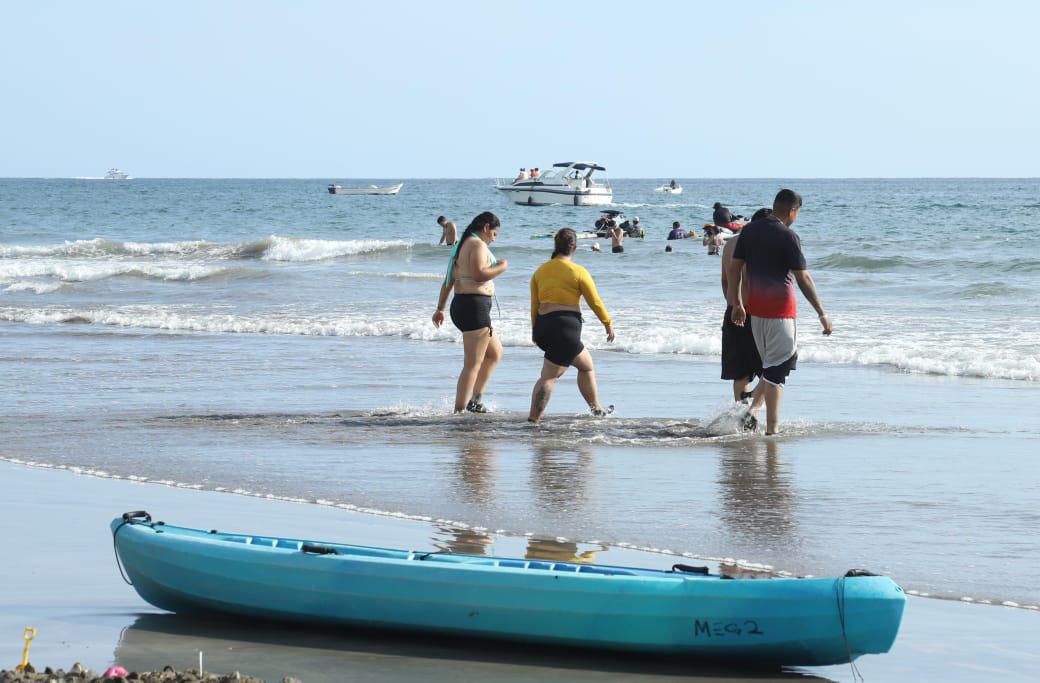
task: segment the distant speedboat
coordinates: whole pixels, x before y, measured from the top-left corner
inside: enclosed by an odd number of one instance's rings
[[[539,206],[555,204],[565,204],[579,206],[611,204],[612,200],[612,189],[606,181],[598,182],[591,176],[596,171],[605,171],[605,168],[593,162],[562,162],[554,164],[553,169],[535,178],[519,179],[512,182],[497,180],[495,187],[502,192],[513,202],[520,205]]]
[[[109,180],[128,180],[133,178],[127,173],[118,168],[110,168],[104,177],[104,179]]]
[[[673,181],[660,187],[654,189],[655,192],[662,192],[677,195],[682,194],[683,190],[682,186]]]
[[[329,194],[351,195],[397,195],[403,186],[403,182],[393,185],[383,186],[369,185],[363,188],[352,188],[344,187],[338,184],[328,184],[328,190]]]

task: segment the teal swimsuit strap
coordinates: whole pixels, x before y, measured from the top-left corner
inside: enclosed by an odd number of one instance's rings
[[[463,240],[458,240],[454,246],[450,257],[444,281],[444,286],[452,285],[454,266]],[[499,319],[502,319],[501,309],[497,295],[492,295],[497,309]],[[495,266],[498,262],[489,247],[488,252],[490,259],[490,265]],[[475,234],[469,236],[479,239]]]

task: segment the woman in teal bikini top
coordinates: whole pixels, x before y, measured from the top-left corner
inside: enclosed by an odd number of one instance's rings
[[[507,270],[507,262],[495,259],[487,245],[494,241],[500,229],[499,219],[492,212],[483,212],[473,220],[453,248],[432,321],[437,328],[443,325],[448,294],[454,289],[450,310],[451,320],[463,334],[464,365],[457,384],[454,411],[487,412],[482,401],[484,389],[502,355],[502,344],[493,333],[490,314],[494,287],[492,280]],[[467,239],[474,236],[478,241]]]

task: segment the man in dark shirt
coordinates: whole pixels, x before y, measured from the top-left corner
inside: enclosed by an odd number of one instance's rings
[[[718,227],[729,227],[729,225],[736,222],[736,218],[731,211],[720,203],[716,202],[713,207],[714,208],[713,217],[713,223]]]
[[[808,271],[798,235],[789,227],[797,220],[802,204],[801,196],[791,190],[783,189],[777,194],[773,204],[773,213],[744,226],[727,268],[728,301],[732,308],[732,321],[737,327],[750,323],[762,364],[761,381],[755,389],[756,399],[761,392],[767,408],[767,435],[777,433],[784,384],[787,376],[796,367],[797,346],[795,282],[818,314],[825,335],[831,335],[832,327],[816,292],[814,281]],[[741,271],[746,267],[747,291],[746,302],[741,290]]]
[[[669,240],[685,239],[689,236],[687,231],[683,230],[679,222],[674,220],[672,228],[667,238]]]

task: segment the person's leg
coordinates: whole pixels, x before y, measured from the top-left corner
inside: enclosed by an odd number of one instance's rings
[[[751,375],[734,380],[732,385],[734,398],[735,403],[741,401],[744,393],[746,393],[748,385],[749,385],[752,379]]]
[[[456,392],[454,409],[456,413],[464,411],[480,370],[483,359],[491,338],[490,328],[481,328],[481,329],[463,332],[464,358],[464,364],[458,380]]]
[[[762,382],[765,384],[764,395],[764,399],[766,407],[767,417],[766,435],[775,435],[779,430],[780,409],[782,401],[784,387],[780,384],[774,384],[770,382]]]
[[[603,411],[599,401],[597,384],[594,369],[594,364],[591,355],[587,349],[583,349],[581,353],[571,362],[578,372],[577,380],[579,391],[591,410],[598,412]]]
[[[497,335],[491,334],[483,356],[473,389],[472,399],[479,403],[488,382],[495,369],[503,356],[503,348],[500,340]]]
[[[532,391],[532,401],[528,421],[536,423],[540,420],[547,406],[557,379],[563,375],[567,368],[554,363],[544,358],[541,374]]]

